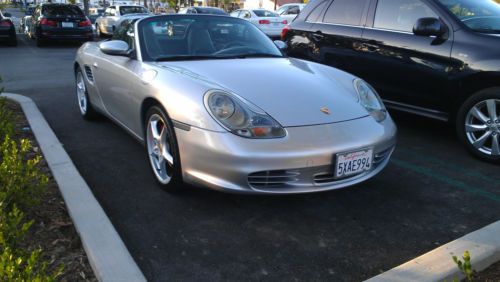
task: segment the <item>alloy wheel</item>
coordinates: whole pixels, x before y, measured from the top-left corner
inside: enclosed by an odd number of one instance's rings
[[[77,74],[76,83],[76,87],[78,103],[80,111],[82,115],[85,115],[87,111],[87,105],[86,88],[82,73],[80,70]]]
[[[148,154],[154,173],[160,183],[167,184],[171,181],[174,171],[174,160],[173,158],[169,135],[165,120],[157,113],[150,115],[147,126],[146,138]]]
[[[488,99],[479,102],[472,107],[467,114],[465,121],[465,132],[468,140],[474,148],[484,154],[494,156],[500,156],[500,99]]]

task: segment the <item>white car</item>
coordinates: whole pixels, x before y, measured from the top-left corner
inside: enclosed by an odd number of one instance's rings
[[[263,9],[241,9],[232,12],[230,16],[241,18],[249,21],[254,24],[266,34],[270,37],[280,37],[281,33],[283,29],[288,23],[286,19],[281,17],[275,12]]]
[[[307,4],[293,3],[291,4],[286,4],[281,6],[276,12],[279,15],[283,18],[287,19],[288,23],[290,23],[293,21],[306,5]]]
[[[106,9],[102,17],[97,18],[95,25],[96,32],[99,37],[103,35],[112,35],[115,29],[117,24],[122,16],[126,15],[135,14],[150,14],[149,10],[143,6],[139,5],[114,5],[107,8]]]

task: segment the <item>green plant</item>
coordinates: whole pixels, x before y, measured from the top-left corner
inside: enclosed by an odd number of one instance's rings
[[[11,211],[6,213],[4,204],[0,202],[0,229],[0,281],[30,281],[49,282],[53,281],[63,273],[63,266],[59,266],[56,270],[51,273],[48,269],[48,262],[41,257],[42,251],[39,249],[29,252],[18,246],[18,245],[26,236],[29,229],[34,221],[26,221],[24,214],[14,205]]]
[[[14,203],[22,209],[37,204],[42,193],[48,182],[48,177],[40,171],[39,165],[41,158],[39,155],[29,158],[28,156],[32,148],[28,139],[21,139],[19,145],[7,135],[0,147],[0,202],[4,202],[5,208],[10,209]]]
[[[39,166],[41,159],[40,155],[34,153],[29,140],[23,138],[17,142],[10,137],[15,135],[13,121],[14,115],[7,106],[6,98],[0,98],[0,281],[19,281],[52,282],[63,273],[63,265],[51,273],[48,269],[48,262],[43,258],[41,249],[30,251],[21,246],[34,221],[27,220],[21,209],[28,208],[38,203],[41,195],[48,182],[48,176],[41,171]],[[0,87],[0,94],[4,89]]]
[[[452,257],[454,262],[458,265],[457,266],[461,272],[465,275],[466,279],[466,281],[471,282],[473,281],[473,272],[472,268],[470,255],[468,251],[465,251],[462,258],[463,258],[463,262],[455,256]]]
[[[7,102],[5,98],[1,97],[0,98],[0,140],[3,140],[7,135],[12,136],[14,132],[14,128],[12,123],[12,119],[13,117],[11,112],[7,107]]]
[[[12,122],[12,115],[11,111],[7,108],[7,102],[5,98],[1,97],[0,98],[0,135],[1,141],[7,135],[12,135],[14,131],[14,128]],[[3,91],[5,89],[0,85],[0,96]],[[2,79],[0,75],[0,83],[2,83]]]
[[[6,213],[4,211],[0,216],[0,246],[12,248],[16,248],[18,242],[24,240],[26,234],[33,223],[33,221],[26,222],[24,218],[24,213],[22,212],[14,205],[11,211]],[[0,210],[4,210],[3,204],[4,203],[0,202]]]

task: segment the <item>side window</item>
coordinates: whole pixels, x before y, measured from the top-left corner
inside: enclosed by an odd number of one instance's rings
[[[242,11],[242,14],[241,12],[240,17],[245,18],[251,18],[251,15],[249,11]]]
[[[290,15],[295,15],[299,14],[300,10],[298,6],[293,6],[288,10],[287,14]]]
[[[104,15],[106,16],[110,16],[110,12],[111,8],[106,8]]]
[[[110,10],[110,16],[116,16],[116,10],[113,6]]]
[[[288,8],[287,6],[282,6],[284,7],[280,7],[276,12],[277,14],[282,15],[286,14],[286,12]]]
[[[439,18],[429,7],[419,0],[379,0],[377,5],[374,23],[374,27],[376,28],[408,32],[412,32],[414,25],[419,18],[430,17]]]
[[[361,19],[366,6],[368,0],[334,0],[328,9],[325,14],[324,21],[326,23],[341,24],[358,26],[362,25],[361,23]]]
[[[313,9],[313,10],[307,17],[306,21],[311,23],[315,23],[319,21],[319,18],[326,5],[328,2],[329,1],[324,1],[321,3]]]

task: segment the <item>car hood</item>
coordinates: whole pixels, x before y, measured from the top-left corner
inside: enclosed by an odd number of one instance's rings
[[[367,111],[358,103],[357,95],[353,87],[353,76],[339,70],[318,64],[301,60],[289,58],[254,58],[250,59],[204,60],[197,61],[167,62],[156,63],[161,67],[191,78],[197,82],[206,84],[206,90],[215,89],[222,89],[236,94],[259,107],[270,115],[282,125],[286,127],[313,125],[340,122],[360,118],[368,115]]]

